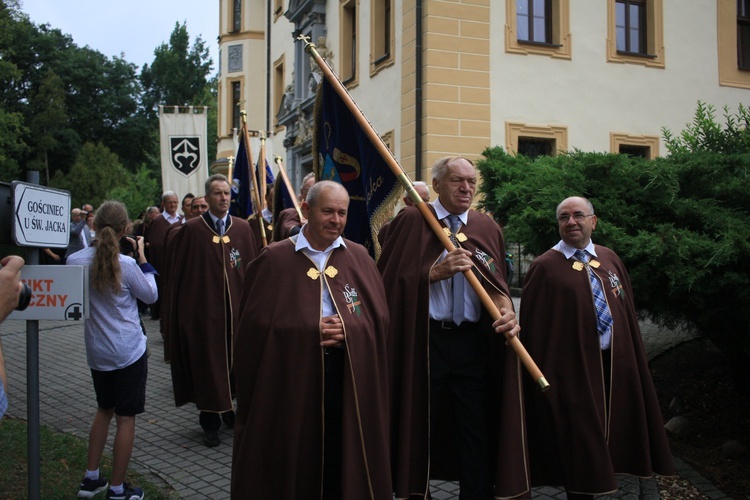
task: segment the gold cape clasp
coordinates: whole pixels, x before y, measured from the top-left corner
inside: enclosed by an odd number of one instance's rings
[[[228,244],[230,242],[230,238],[227,236],[225,235],[221,237],[222,241],[226,244]]]
[[[577,271],[582,271],[584,267],[584,265],[583,263],[579,261],[575,261],[572,266],[573,269]]]
[[[221,240],[219,236],[218,235],[214,235],[212,239],[212,242],[216,244],[219,244]]]
[[[319,278],[321,274],[317,269],[311,267],[306,274],[310,279],[315,280]],[[329,266],[329,267],[325,269],[324,273],[330,278],[334,278],[338,274],[338,270],[333,266]]]
[[[592,260],[589,261],[589,265],[594,268],[596,269],[600,267],[600,263],[597,261],[592,259]]]
[[[464,243],[468,239],[466,235],[465,234],[460,232],[455,234],[455,235],[452,233],[448,227],[444,227],[442,228],[444,232],[449,238],[453,236],[460,242]]]

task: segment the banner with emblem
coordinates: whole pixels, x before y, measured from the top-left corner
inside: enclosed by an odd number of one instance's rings
[[[348,191],[350,199],[348,216],[344,236],[365,246],[373,258],[379,253],[377,235],[382,225],[390,218],[403,190],[399,180],[378,152],[326,78],[319,85],[314,114],[313,162],[317,180],[332,180],[342,184]]]
[[[162,185],[164,191],[173,190],[180,198],[189,192],[194,194],[203,193],[205,189],[204,184],[208,176],[207,139],[207,106],[196,107],[160,106],[159,112],[160,122],[160,138]]]

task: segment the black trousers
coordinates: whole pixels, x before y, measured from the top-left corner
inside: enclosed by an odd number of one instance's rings
[[[340,500],[342,496],[342,421],[343,399],[343,383],[346,351],[342,348],[326,348],[324,356],[324,410],[325,414],[324,423],[325,428],[324,435],[323,492],[322,499],[327,500]]]
[[[445,329],[440,322],[430,322],[430,361],[431,405],[430,411],[431,429],[435,429],[438,409],[437,403],[440,395],[450,397],[458,425],[457,446],[459,452],[460,500],[479,500],[492,498],[493,482],[490,469],[489,422],[489,343],[484,333],[479,331],[478,325],[464,323],[456,329]]]

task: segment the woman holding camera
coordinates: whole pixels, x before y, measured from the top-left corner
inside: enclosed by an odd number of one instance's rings
[[[146,338],[141,327],[137,304],[138,299],[150,304],[156,301],[158,295],[154,277],[155,269],[145,260],[142,241],[128,240],[137,251],[136,260],[120,253],[120,239],[125,235],[128,219],[125,207],[121,202],[107,201],[97,211],[94,221],[96,236],[92,246],[70,255],[67,260],[67,265],[83,265],[89,267],[89,318],[85,320],[84,330],[88,364],[91,370],[98,406],[89,436],[87,469],[77,497],[92,498],[109,487],[106,499],[141,500],[144,492],[139,488],[132,488],[124,481],[134,442],[135,415],[144,412],[147,371]],[[114,442],[111,484],[99,473],[100,461],[107,438],[109,425],[113,415],[116,419],[117,428]]]

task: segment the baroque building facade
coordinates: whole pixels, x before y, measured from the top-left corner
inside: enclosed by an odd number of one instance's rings
[[[663,126],[677,133],[691,121],[698,101],[735,110],[750,94],[750,8],[744,0],[406,0],[220,0],[220,61],[218,117],[218,165],[236,153],[240,109],[247,110],[249,130],[266,132],[269,150],[281,157],[295,186],[312,167],[312,118],[316,86],[322,76],[296,37],[301,35],[311,38],[412,180],[429,180],[429,168],[436,159],[450,154],[478,158],[485,148],[496,146],[533,156],[573,150],[629,153],[652,158],[666,153],[662,137]]]

